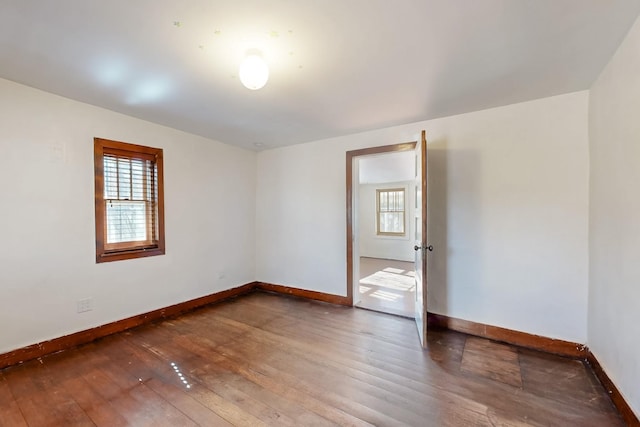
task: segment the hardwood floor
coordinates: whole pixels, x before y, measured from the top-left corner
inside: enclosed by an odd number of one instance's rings
[[[93,343],[0,371],[0,426],[229,426],[332,426],[624,426],[602,386],[583,362],[540,353],[444,330],[430,330],[427,351],[420,350],[414,321],[385,314],[258,292],[205,308],[171,319],[107,337]]]
[[[413,318],[415,307],[415,277],[414,264],[410,262],[364,257],[360,257],[360,279],[357,291],[354,295],[357,307]]]

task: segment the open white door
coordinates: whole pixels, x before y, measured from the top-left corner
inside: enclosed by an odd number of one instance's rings
[[[421,345],[426,348],[427,320],[427,273],[426,250],[432,251],[433,247],[427,245],[427,165],[426,132],[423,130],[415,148],[415,218],[414,216],[415,226],[414,246],[415,254],[415,278],[416,284],[415,319],[417,326]]]

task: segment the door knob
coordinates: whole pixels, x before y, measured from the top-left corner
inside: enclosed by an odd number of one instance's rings
[[[424,248],[425,249],[427,249],[429,251],[433,251],[433,246],[431,245],[429,245]],[[414,247],[414,251],[417,251],[423,248],[419,247],[421,246],[416,245]]]

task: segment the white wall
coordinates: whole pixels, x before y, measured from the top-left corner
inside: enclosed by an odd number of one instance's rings
[[[413,216],[414,182],[402,182],[379,184],[367,184],[359,185],[358,198],[358,233],[359,255],[363,257],[367,257],[407,261],[414,261],[413,239],[411,239],[414,234],[412,227],[414,223]],[[405,188],[405,236],[377,236],[376,218],[377,214],[376,203],[376,189]]]
[[[587,126],[588,92],[585,91],[493,109],[266,151],[258,154],[257,171],[259,178],[257,185],[256,272],[258,280],[346,296],[346,218],[345,151],[416,140],[421,129],[427,129],[429,160],[429,241],[437,248],[429,256],[430,293],[429,310],[441,314],[577,342],[586,341],[588,233],[588,143]]]
[[[2,219],[0,227],[0,353],[254,281],[255,277],[254,229],[255,223],[255,154],[247,151],[46,93],[0,79],[0,186]],[[164,148],[166,255],[162,256],[100,264],[95,264],[93,142],[95,136]],[[76,301],[88,297],[94,300],[94,311],[78,314]]]
[[[479,322],[579,342],[586,342],[587,284],[587,207],[588,195],[587,92],[583,92],[262,152],[254,153],[32,89],[0,79],[0,148],[0,175],[2,203],[0,262],[0,353],[257,280],[342,295],[346,295],[345,151],[415,140],[422,128],[428,130],[429,172],[429,241],[437,248],[429,257],[430,311]],[[95,265],[93,194],[93,136],[164,148],[167,255]],[[612,79],[605,73],[594,89],[592,100],[592,150],[601,150],[598,121],[606,119]],[[616,172],[634,146],[627,143],[620,152],[607,150],[593,166],[594,198],[614,197],[598,190],[600,182]],[[591,304],[594,324],[588,340],[616,379],[617,365],[604,352],[605,343],[597,328],[611,312]],[[606,216],[597,207],[592,208],[594,240],[612,233]],[[599,273],[610,260],[596,250],[592,295],[602,290]],[[623,284],[620,296],[604,298],[608,306],[630,301],[631,288]],[[93,297],[95,310],[77,315],[76,300]],[[614,173],[604,167],[614,153],[616,166]],[[637,312],[621,310],[617,316],[637,316]],[[634,122],[623,119],[622,135]],[[630,270],[616,269],[618,276]]]
[[[640,21],[636,21],[629,34],[603,72],[591,88],[589,115],[590,153],[590,263],[588,345],[605,370],[638,416],[640,415],[640,186],[640,79]]]

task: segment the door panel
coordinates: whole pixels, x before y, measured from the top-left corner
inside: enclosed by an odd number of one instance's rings
[[[415,278],[416,284],[415,319],[421,344],[424,348],[426,347],[427,321],[427,262],[426,258],[427,242],[427,229],[426,225],[427,217],[427,165],[426,132],[423,130],[415,148],[415,214],[414,218],[415,224],[414,248],[415,252]]]

